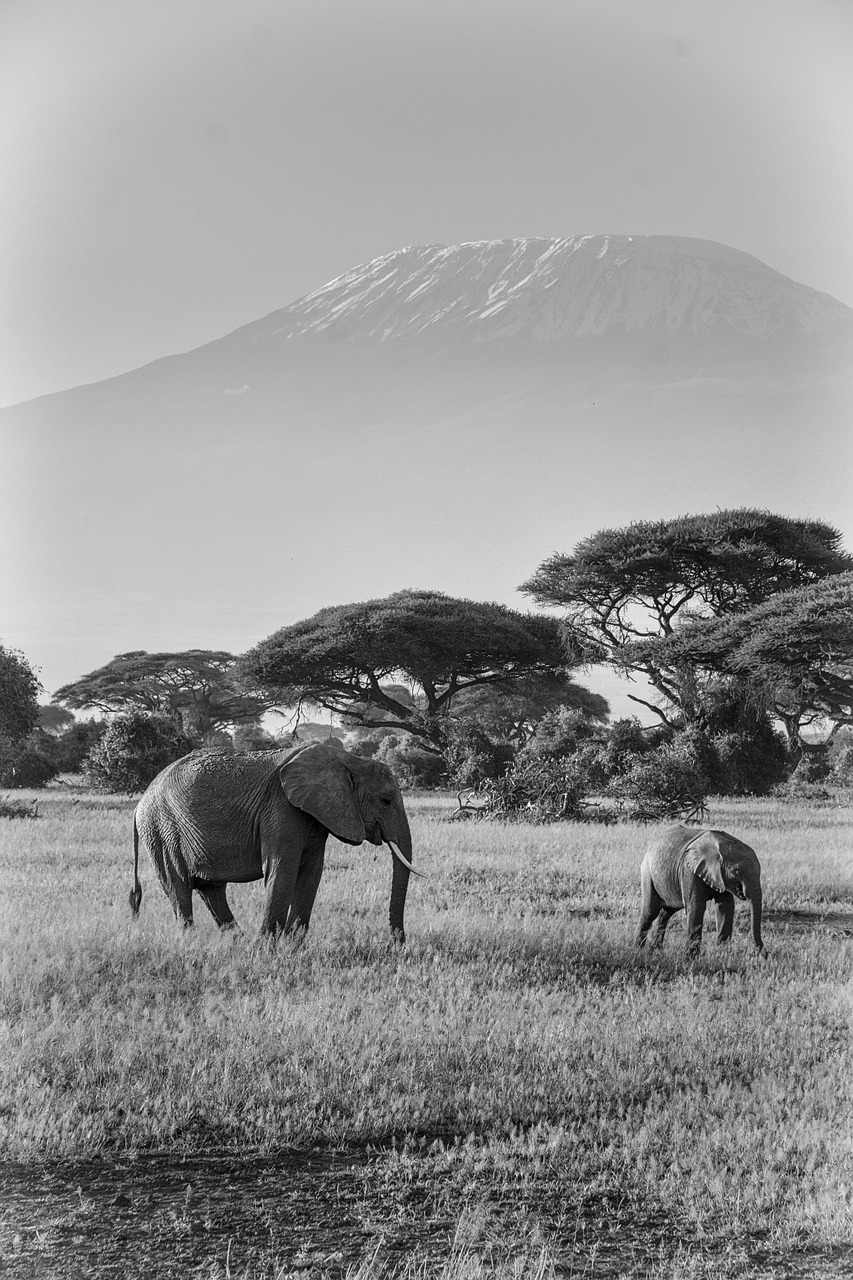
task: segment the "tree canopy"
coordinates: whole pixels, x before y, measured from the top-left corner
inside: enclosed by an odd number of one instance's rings
[[[58,735],[67,731],[73,727],[76,722],[72,712],[63,707],[53,704],[39,706],[38,727],[48,733]]]
[[[588,720],[603,724],[609,716],[609,705],[606,699],[575,682],[570,676],[560,674],[527,676],[500,685],[480,685],[464,692],[454,701],[456,714],[475,723],[492,737],[525,746],[544,716],[559,709],[568,710]]]
[[[434,742],[440,741],[442,720],[459,694],[478,685],[497,684],[522,677],[561,674],[571,662],[555,619],[524,614],[497,603],[481,603],[429,591],[405,590],[384,598],[323,609],[307,620],[282,628],[245,655],[240,664],[240,678],[244,687],[285,704],[309,703],[373,727],[404,728]],[[413,696],[403,697],[391,687],[396,681]]]
[[[238,658],[227,652],[194,649],[175,653],[152,653],[134,651],[118,655],[104,666],[57,690],[52,700],[71,709],[93,708],[106,712],[127,712],[138,710],[171,716],[190,735],[200,739],[224,726],[254,720],[272,705],[267,700],[239,691],[231,675]]]
[[[584,644],[589,659],[606,661],[629,672],[642,672],[670,705],[689,715],[690,680],[672,664],[665,669],[653,661],[653,651],[634,642],[669,636],[686,616],[717,617],[746,611],[780,592],[796,589],[852,569],[853,559],[842,551],[840,532],[822,521],[793,519],[758,510],[737,509],[651,522],[642,520],[620,529],[604,529],[579,543],[572,555],[554,554],[520,588],[541,604],[565,607],[573,645]]]
[[[38,695],[41,690],[41,684],[23,654],[0,645],[0,736],[12,743],[20,742],[35,728],[39,716]]]
[[[674,680],[685,667],[699,674],[733,676],[746,688],[754,692],[785,725],[792,745],[799,746],[801,727],[817,717],[826,718],[837,725],[853,723],[853,571],[835,575],[801,588],[779,593],[749,610],[715,619],[693,619],[667,637],[633,642],[626,650],[626,661],[638,664],[652,664]]]

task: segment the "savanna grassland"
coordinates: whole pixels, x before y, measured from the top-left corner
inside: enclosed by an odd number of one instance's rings
[[[448,821],[454,803],[427,795],[409,801],[417,862],[431,877],[410,884],[406,949],[394,950],[385,938],[390,856],[329,841],[326,871],[306,942],[259,943],[260,885],[232,887],[230,896],[244,932],[220,936],[199,902],[196,930],[182,937],[146,860],[141,917],[133,924],[126,900],[131,881],[130,802],[57,788],[41,793],[39,820],[0,820],[0,1144],[0,1269],[10,1276],[479,1276],[726,1277],[843,1276],[853,1270],[853,809],[748,801],[713,804],[709,819],[755,846],[764,868],[766,956],[755,956],[748,939],[748,908],[738,907],[734,944],[718,952],[708,919],[702,957],[691,963],[682,952],[683,916],[675,918],[663,953],[637,953],[631,942],[639,907],[638,866],[651,829],[630,824],[527,826]]]

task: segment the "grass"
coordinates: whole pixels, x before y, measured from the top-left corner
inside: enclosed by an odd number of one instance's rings
[[[638,953],[630,942],[639,908],[638,865],[651,830],[636,826],[517,826],[447,821],[453,802],[418,796],[409,803],[417,861],[431,876],[410,886],[406,950],[391,950],[385,936],[390,857],[333,842],[307,942],[271,947],[256,940],[261,886],[234,886],[230,894],[244,933],[220,936],[199,903],[196,930],[182,937],[147,862],[141,919],[130,921],[130,805],[120,800],[42,791],[37,822],[0,821],[0,1150],[7,1160],[29,1162],[111,1158],[138,1151],[272,1153],[287,1148],[369,1148],[372,1186],[388,1220],[418,1217],[444,1225],[443,1258],[415,1250],[395,1275],[563,1275],[569,1257],[577,1275],[621,1273],[671,1276],[760,1275],[748,1258],[850,1246],[853,1202],[853,1040],[853,810],[744,800],[713,806],[709,820],[753,844],[762,860],[767,912],[764,959],[748,942],[748,909],[738,908],[733,946],[718,952],[709,929],[699,962],[686,960],[677,916],[662,954]],[[390,1275],[391,1261],[370,1255],[346,1274],[363,1278]],[[273,1261],[229,1275],[285,1276],[285,1263]],[[630,1241],[644,1242],[643,1263],[631,1260]]]

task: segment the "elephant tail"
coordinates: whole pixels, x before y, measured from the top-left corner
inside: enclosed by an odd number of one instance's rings
[[[134,918],[138,915],[142,897],[142,889],[138,874],[139,837],[136,814],[134,811],[133,822],[133,835],[134,865],[133,869],[134,883],[129,895],[129,901]]]

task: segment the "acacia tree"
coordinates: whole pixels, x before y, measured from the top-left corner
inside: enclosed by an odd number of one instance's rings
[[[779,592],[802,587],[853,568],[853,560],[841,550],[841,533],[824,522],[791,519],[764,511],[742,508],[655,522],[639,521],[621,529],[605,529],[579,543],[571,555],[555,554],[520,588],[541,604],[566,608],[573,646],[582,643],[589,659],[606,662],[628,674],[643,674],[663,698],[663,708],[634,694],[631,699],[653,710],[666,724],[693,722],[698,712],[697,692],[690,664],[658,663],[656,648],[636,643],[669,636],[687,615],[713,617],[742,613]]]
[[[751,609],[717,619],[691,621],[667,637],[635,642],[626,648],[627,659],[638,664],[652,664],[672,678],[688,667],[705,686],[721,678],[733,679],[785,726],[792,754],[797,758],[803,753],[802,728],[818,719],[831,721],[834,732],[843,725],[853,724],[853,572],[838,574],[802,588],[779,593]]]
[[[239,667],[243,687],[280,703],[316,705],[370,728],[393,728],[417,735],[436,751],[442,747],[447,719],[455,700],[467,690],[486,685],[499,685],[522,677],[555,676],[565,671],[570,660],[556,619],[523,614],[496,603],[483,603],[450,597],[438,592],[406,590],[382,599],[326,608],[307,620],[282,628],[245,655]],[[404,696],[392,686],[402,685]]]
[[[455,710],[459,718],[475,723],[492,737],[522,749],[528,742],[545,715],[561,710],[570,712],[580,718],[603,724],[609,716],[609,704],[603,696],[594,693],[565,675],[537,675],[525,677],[498,685],[478,686],[462,693],[455,701]]]
[[[107,712],[130,712],[136,710],[169,716],[190,736],[203,739],[226,726],[255,720],[274,704],[262,698],[242,692],[231,677],[238,658],[227,652],[196,649],[177,653],[151,653],[136,651],[118,655],[104,666],[57,690],[53,701],[72,709],[92,708]]]

